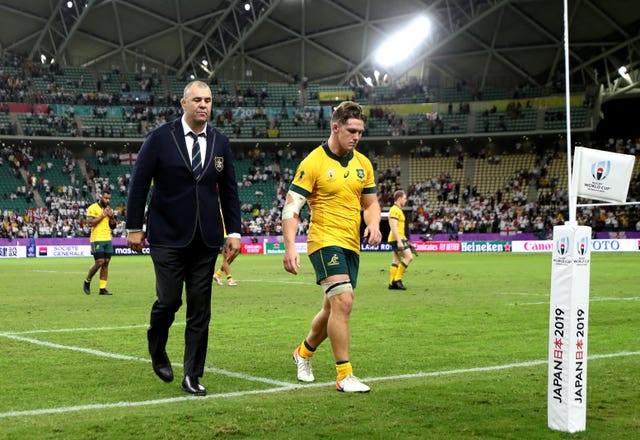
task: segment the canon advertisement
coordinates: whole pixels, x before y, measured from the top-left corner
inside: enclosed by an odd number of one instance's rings
[[[590,242],[592,252],[635,252],[640,251],[640,240],[636,239],[592,239]],[[537,252],[552,252],[554,244],[553,241],[545,240],[539,241],[535,240],[527,241],[512,241],[512,252],[522,252],[526,253]]]

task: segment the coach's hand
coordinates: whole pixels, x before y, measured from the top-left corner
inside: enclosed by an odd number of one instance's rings
[[[240,254],[241,250],[241,242],[239,238],[227,237],[226,243],[226,247],[225,251],[227,256],[228,263],[230,263]]]
[[[139,231],[135,232],[129,232],[127,235],[127,246],[131,249],[136,252],[141,252],[145,242],[145,235],[143,231]]]

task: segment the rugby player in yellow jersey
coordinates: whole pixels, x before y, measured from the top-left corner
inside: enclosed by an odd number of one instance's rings
[[[237,282],[233,278],[230,267],[231,264],[235,259],[238,254],[236,253],[232,253],[230,249],[226,244],[227,240],[227,236],[226,229],[224,225],[224,218],[222,218],[223,222],[223,231],[224,235],[223,244],[221,250],[223,261],[220,267],[220,269],[215,272],[213,276],[214,281],[219,285],[223,285],[222,277],[224,272],[228,285],[232,287],[237,286]]]
[[[106,189],[104,189],[99,200],[88,207],[86,212],[87,218],[87,222],[91,228],[90,242],[91,244],[91,251],[94,258],[94,263],[90,268],[86,278],[83,283],[83,290],[86,295],[90,294],[90,285],[92,277],[100,270],[100,280],[99,295],[111,295],[112,293],[107,290],[108,266],[113,253],[112,236],[111,231],[116,225],[116,221],[114,211],[109,205],[111,198],[110,192]]]
[[[300,257],[295,245],[299,214],[305,203],[309,204],[311,215],[307,244],[308,253],[316,274],[316,282],[323,290],[324,296],[321,310],[313,318],[310,329],[305,339],[294,351],[293,357],[297,367],[297,379],[304,382],[314,381],[310,360],[318,346],[328,337],[333,351],[337,369],[336,390],[344,392],[367,392],[371,389],[355,376],[349,358],[349,321],[359,269],[361,209],[366,226],[363,239],[371,246],[377,246],[381,241],[380,223],[381,209],[378,202],[373,168],[368,158],[355,149],[364,131],[365,119],[359,104],[346,100],[335,108],[331,120],[331,132],[327,141],[313,150],[299,165],[288,192],[282,215],[282,222],[285,253],[283,262],[285,270],[296,275],[300,266]]]
[[[407,290],[402,281],[402,277],[410,263],[413,261],[413,253],[410,245],[405,233],[405,224],[406,220],[402,208],[407,204],[407,197],[404,191],[399,190],[394,192],[394,204],[390,209],[388,215],[390,230],[387,241],[392,246],[392,261],[390,269],[390,278],[389,289],[394,290]]]

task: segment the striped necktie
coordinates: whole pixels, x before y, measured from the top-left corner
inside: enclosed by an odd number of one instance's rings
[[[188,132],[189,136],[193,139],[192,158],[191,164],[193,173],[195,177],[199,177],[202,171],[201,149],[198,140],[199,135],[205,137],[205,133],[201,133],[198,135],[192,132]]]

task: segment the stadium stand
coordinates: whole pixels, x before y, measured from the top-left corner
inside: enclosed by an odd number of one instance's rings
[[[377,171],[380,200],[387,207],[394,190],[407,187],[414,215],[410,223],[415,234],[442,231],[550,231],[566,211],[566,156],[557,145],[541,146],[543,151],[519,149],[494,151],[466,149],[454,137],[474,134],[563,132],[565,109],[546,88],[518,88],[514,90],[486,87],[483,91],[462,83],[456,87],[430,88],[422,84],[367,86],[328,86],[300,81],[293,83],[271,83],[263,81],[235,81],[218,78],[211,80],[216,110],[214,124],[233,139],[247,144],[238,149],[237,174],[246,235],[267,235],[280,233],[279,212],[295,169],[305,152],[276,145],[245,155],[248,145],[261,140],[303,140],[310,149],[326,138],[332,103],[349,98],[364,104],[368,115],[366,138],[395,141],[383,155],[368,151]],[[4,237],[42,233],[57,236],[82,235],[89,230],[83,222],[83,209],[107,185],[112,191],[113,204],[119,208],[119,227],[115,232],[122,234],[127,187],[134,157],[128,150],[103,152],[97,145],[87,154],[64,150],[32,149],[17,142],[16,137],[44,137],[120,139],[139,144],[150,129],[179,114],[178,100],[189,79],[141,72],[97,71],[87,68],[29,63],[5,56],[0,62],[0,133],[16,143],[3,147],[0,168],[0,205]],[[640,219],[636,207],[586,210],[580,221],[604,228],[635,228]],[[571,124],[574,129],[590,130],[590,110],[577,90],[571,104]],[[635,155],[637,141],[619,139],[602,147]],[[640,193],[637,163],[630,197]],[[301,233],[308,224],[308,213],[304,211]],[[433,136],[448,141],[432,144],[427,140]]]
[[[241,122],[229,127],[230,119],[225,122],[225,131],[241,138],[279,137],[284,138],[317,138],[324,126],[317,124],[320,109],[328,114],[332,103],[345,99],[354,99],[366,106],[394,106],[394,110],[370,115],[367,134],[371,137],[425,135],[548,130],[560,131],[564,128],[563,107],[550,105],[557,101],[544,102],[545,90],[511,90],[488,87],[481,91],[467,85],[454,88],[431,89],[420,83],[413,83],[400,88],[394,85],[366,86],[328,86],[304,83],[271,83],[260,81],[213,79],[211,83],[216,108],[225,109],[247,108]],[[25,108],[13,110],[16,115],[17,131],[28,136],[64,136],[137,138],[147,130],[120,123],[112,107],[167,104],[161,111],[179,112],[178,101],[189,79],[172,76],[162,77],[155,72],[94,71],[88,68],[23,62],[2,67],[7,87],[0,99],[7,102],[42,102],[52,104],[68,104],[77,108],[87,105],[95,107],[94,116],[99,117],[106,114],[107,120],[98,124],[79,111],[74,116],[62,107],[50,107],[45,114]],[[580,90],[572,101],[572,128],[589,128],[589,114],[579,96]],[[258,123],[246,121],[258,112],[267,118],[263,127]],[[440,111],[429,110],[423,106],[441,96],[441,104],[434,104]],[[539,95],[538,101],[529,101],[527,97]],[[520,96],[519,101],[508,100],[513,95]],[[415,112],[420,105],[426,109],[422,112]],[[270,129],[277,129],[276,134],[266,132]],[[10,121],[2,120],[3,127]]]
[[[482,154],[475,157],[459,153],[450,155],[414,156],[405,170],[400,155],[379,156],[373,159],[377,168],[379,193],[382,205],[388,206],[395,190],[401,187],[403,172],[408,174],[410,201],[414,214],[411,224],[413,233],[439,233],[447,230],[496,232],[507,231],[535,232],[538,227],[543,235],[564,219],[561,214],[567,210],[566,183],[562,177],[567,160],[563,153],[549,152],[539,155],[528,153],[505,155]],[[126,188],[132,165],[123,162],[119,155],[106,155],[98,150],[95,155],[78,162],[71,158],[42,156],[32,161],[22,161],[18,168],[7,164],[6,157],[14,164],[16,157],[5,150],[0,168],[3,218],[30,218],[24,215],[34,209],[43,209],[36,224],[27,222],[18,230],[3,236],[26,236],[30,231],[47,230],[42,224],[44,218],[57,236],[77,236],[89,231],[84,225],[82,208],[92,202],[103,186],[108,186],[112,192],[113,204],[118,208],[120,224],[115,234],[124,234],[121,223],[125,217]],[[238,158],[237,174],[246,234],[254,236],[280,233],[279,215],[287,188],[299,159],[261,153],[257,156]],[[617,207],[587,210],[580,220],[606,230],[635,229],[640,220],[636,207]],[[635,197],[640,189],[638,174],[640,167],[636,166],[630,196]],[[35,196],[27,197],[30,192],[37,193],[42,202],[38,203]],[[30,185],[28,176],[36,177],[36,185]],[[75,217],[61,211],[61,205],[65,211],[75,211]],[[304,212],[303,232],[308,223]]]

